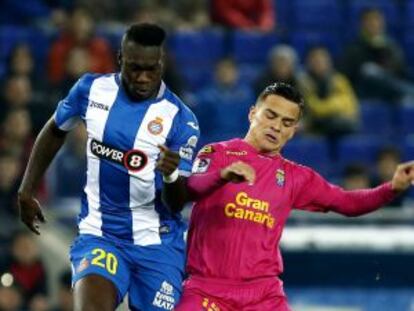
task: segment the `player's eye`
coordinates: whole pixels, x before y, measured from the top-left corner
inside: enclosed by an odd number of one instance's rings
[[[137,71],[142,70],[141,67],[135,64],[131,64],[127,65],[128,69],[132,71]]]
[[[283,125],[286,127],[291,127],[295,124],[294,120],[283,120]]]

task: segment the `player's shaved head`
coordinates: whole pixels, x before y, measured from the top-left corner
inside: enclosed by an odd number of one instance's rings
[[[288,83],[280,82],[276,82],[266,87],[257,98],[256,105],[260,105],[269,95],[277,95],[282,97],[298,105],[300,109],[300,115],[302,115],[304,110],[305,102],[303,97],[301,93],[295,88]]]

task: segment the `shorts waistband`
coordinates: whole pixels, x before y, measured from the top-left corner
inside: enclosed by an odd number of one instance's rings
[[[193,280],[196,282],[206,282],[210,284],[211,285],[219,285],[241,287],[249,287],[253,285],[257,285],[264,284],[271,282],[276,282],[279,286],[283,286],[283,281],[276,276],[271,276],[248,280],[238,280],[226,279],[212,278],[192,275],[187,279],[189,280]]]

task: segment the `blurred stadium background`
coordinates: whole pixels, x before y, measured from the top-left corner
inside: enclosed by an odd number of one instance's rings
[[[83,153],[85,134],[82,127],[74,131],[45,178],[39,193],[48,220],[39,238],[27,233],[17,220],[16,191],[34,139],[44,122],[51,116],[57,103],[81,74],[87,71],[108,72],[116,69],[116,56],[123,31],[130,22],[157,21],[168,29],[166,81],[198,115],[202,133],[201,144],[243,135],[247,127],[247,112],[259,90],[270,81],[281,80],[293,83],[302,89],[310,106],[300,131],[283,153],[286,157],[313,167],[330,180],[347,188],[374,186],[389,178],[397,162],[414,158],[414,1],[410,0],[128,0],[1,0],[0,5],[0,78],[1,82],[0,151],[0,310],[71,311],[68,248],[74,236],[85,162]],[[293,213],[285,231],[282,243],[285,265],[283,279],[294,311],[414,311],[414,190],[380,211],[363,217],[350,219],[331,214]],[[244,8],[252,21],[237,16],[227,4]],[[379,9],[371,14],[362,14],[368,8]]]

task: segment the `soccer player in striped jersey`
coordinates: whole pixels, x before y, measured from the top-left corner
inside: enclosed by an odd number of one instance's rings
[[[72,88],[66,98],[60,101],[54,115],[46,124],[36,140],[19,192],[18,198],[22,221],[33,231],[39,235],[39,222],[45,221],[41,209],[35,198],[36,189],[42,176],[64,141],[66,133],[82,121],[87,127],[87,165],[86,180],[78,222],[79,234],[71,248],[70,255],[73,271],[74,303],[76,311],[88,310],[105,311],[114,310],[128,293],[130,310],[171,310],[180,298],[185,256],[184,232],[186,228],[178,212],[185,201],[185,179],[191,172],[193,153],[199,137],[198,122],[193,114],[174,93],[169,90],[162,80],[163,64],[163,43],[166,35],[164,30],[156,25],[147,23],[130,25],[123,37],[119,56],[120,72],[106,75],[84,74]]]
[[[414,161],[399,165],[391,181],[373,189],[347,191],[329,183],[312,169],[285,159],[280,153],[286,142],[293,137],[304,105],[302,97],[292,86],[282,83],[277,83],[266,88],[259,97],[249,114],[250,128],[244,139],[238,138],[209,145],[201,150],[194,164],[193,174],[188,180],[188,188],[195,202],[191,216],[188,245],[187,271],[190,277],[185,281],[182,299],[175,311],[203,310],[208,311],[290,311],[279,275],[283,272],[282,258],[278,246],[285,223],[292,209],[325,212],[331,211],[350,216],[356,216],[370,212],[391,201],[397,193],[407,189],[414,180]]]

